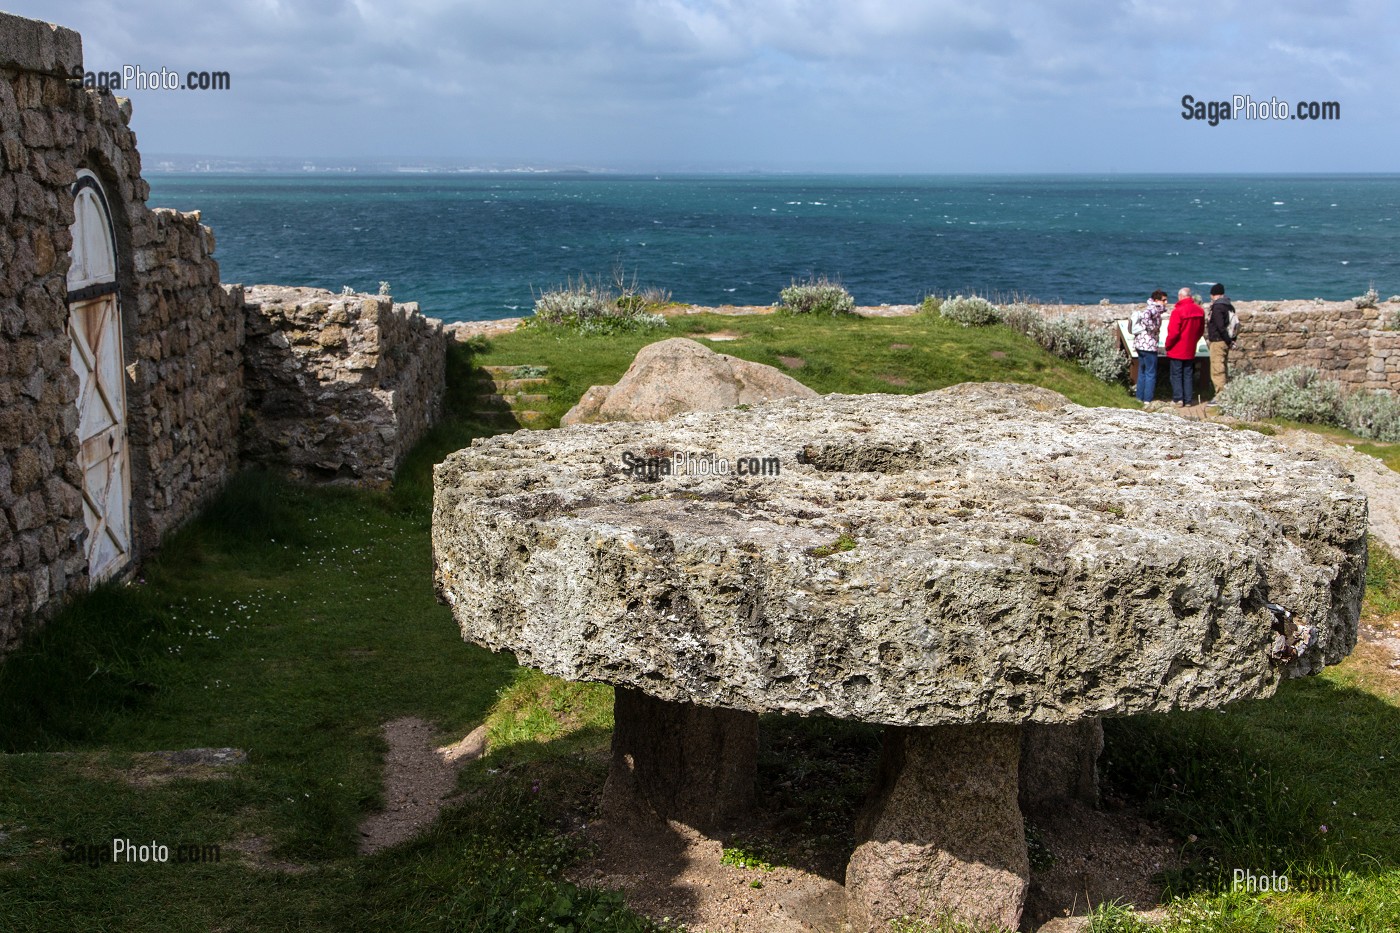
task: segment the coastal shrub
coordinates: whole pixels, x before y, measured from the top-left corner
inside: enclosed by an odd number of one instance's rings
[[[944,301],[943,297],[934,294],[930,294],[925,296],[920,305],[920,312],[926,314],[935,314],[941,312],[941,307]]]
[[[1365,437],[1388,442],[1400,441],[1400,400],[1388,393],[1371,391],[1359,391],[1347,395],[1342,402],[1342,417],[1344,425],[1355,434]]]
[[[1389,393],[1365,390],[1349,392],[1339,383],[1325,378],[1315,368],[1299,366],[1271,373],[1251,374],[1234,378],[1216,399],[1224,413],[1243,420],[1254,421],[1273,418],[1316,424],[1340,426],[1359,436],[1387,442],[1400,441],[1400,400]]]
[[[1375,288],[1371,286],[1366,293],[1353,299],[1355,308],[1359,310],[1372,309],[1377,309],[1380,297]]]
[[[1001,310],[1002,322],[1012,329],[1039,342],[1038,338],[1034,332],[1044,320],[1043,316],[1035,307],[1023,302],[1015,302],[1005,306]]]
[[[791,285],[781,291],[778,306],[780,310],[798,314],[837,315],[854,313],[855,302],[849,291],[838,281],[832,281],[823,276],[803,282],[793,280]]]
[[[526,326],[568,328],[584,335],[599,335],[648,329],[668,326],[663,316],[646,310],[651,306],[647,296],[652,292],[641,292],[626,286],[620,293],[599,281],[581,277],[576,281],[570,280],[566,285],[543,292],[536,297],[533,318],[526,322]]]
[[[1270,373],[1252,374],[1234,378],[1216,398],[1222,412],[1249,422],[1275,418],[1326,425],[1342,425],[1343,393],[1340,384],[1323,378],[1314,367],[1298,366]]]
[[[999,309],[987,299],[975,295],[967,297],[959,295],[942,303],[938,311],[943,317],[965,326],[984,326],[997,323],[1000,319]]]
[[[1047,318],[1032,306],[1017,301],[1000,312],[1002,322],[1033,340],[1055,356],[1077,362],[1097,378],[1105,382],[1122,384],[1126,382],[1129,366],[1128,358],[1123,352],[1114,333],[1110,328],[1076,317]]]

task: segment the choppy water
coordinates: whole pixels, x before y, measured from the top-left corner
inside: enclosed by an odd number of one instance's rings
[[[369,176],[151,175],[151,205],[201,210],[216,234],[223,279],[228,282],[298,284],[372,291],[388,280],[397,299],[419,301],[426,313],[452,320],[490,319],[530,313],[533,292],[581,275],[609,277],[617,268],[640,283],[668,289],[676,300],[705,304],[768,304],[791,279],[823,274],[844,280],[860,304],[915,303],[928,292],[975,291],[1067,302],[1136,301],[1152,291],[1223,280],[1236,300],[1355,296],[1373,285],[1385,296],[1400,292],[1400,176],[944,176],[659,176],[404,175]]]

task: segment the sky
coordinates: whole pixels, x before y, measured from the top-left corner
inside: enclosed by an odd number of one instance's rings
[[[1400,5],[1388,0],[1084,0],[1073,2],[902,0],[291,0],[68,0],[2,0],[6,11],[59,23],[82,32],[87,71],[228,71],[228,90],[126,90],[146,165],[172,155],[640,171],[947,172],[1400,172],[1400,103],[1393,64],[1400,59]],[[1205,101],[1338,102],[1340,120],[1185,120],[1182,97]]]

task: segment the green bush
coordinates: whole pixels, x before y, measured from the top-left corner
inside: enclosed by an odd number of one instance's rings
[[[855,302],[849,291],[838,281],[830,281],[825,276],[799,283],[795,279],[791,285],[781,291],[778,307],[782,310],[797,314],[832,315],[850,314],[854,312]]]
[[[1001,318],[999,309],[987,299],[975,295],[967,297],[959,295],[940,303],[939,312],[943,317],[965,326],[983,326],[998,323]]]
[[[535,319],[545,323],[559,325],[572,325],[616,314],[618,310],[614,296],[599,283],[580,278],[577,282],[570,281],[564,286],[545,291],[536,298],[534,308]]]
[[[1315,424],[1340,426],[1359,436],[1389,442],[1400,441],[1400,399],[1385,392],[1364,391],[1348,392],[1341,384],[1325,378],[1315,368],[1299,366],[1270,373],[1250,374],[1233,378],[1217,398],[1222,410],[1230,416],[1250,421],[1274,418]]]
[[[1077,317],[1047,318],[1032,306],[1018,302],[1008,306],[1000,312],[1002,322],[1038,343],[1055,356],[1077,362],[1097,378],[1105,382],[1122,384],[1126,382],[1129,366],[1128,357],[1124,354],[1112,329]]]
[[[935,314],[940,312],[943,303],[945,299],[939,295],[930,294],[925,296],[921,303],[920,308],[921,313],[928,314]]]
[[[1400,401],[1395,396],[1382,392],[1360,391],[1345,396],[1342,405],[1342,420],[1348,429],[1361,436],[1389,442],[1400,441]]]
[[[1326,425],[1342,425],[1343,393],[1340,384],[1323,378],[1314,367],[1297,366],[1271,373],[1246,375],[1232,379],[1216,399],[1222,411],[1231,416],[1250,422],[1274,418]]]
[[[534,317],[526,322],[526,326],[569,328],[583,335],[609,334],[649,329],[668,326],[663,316],[648,311],[653,295],[669,298],[668,294],[652,290],[640,292],[625,283],[619,285],[620,291],[595,280],[582,278],[542,293],[535,300]]]

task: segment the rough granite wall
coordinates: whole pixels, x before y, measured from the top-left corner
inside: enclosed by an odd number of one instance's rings
[[[238,296],[219,287],[212,238],[195,216],[148,209],[135,138],[129,128],[130,104],[108,94],[70,86],[66,77],[82,60],[80,36],[70,30],[0,13],[0,654],[13,645],[26,618],[44,616],[63,595],[88,586],[80,473],[76,465],[77,379],[70,367],[66,279],[74,215],[71,188],[79,168],[90,168],[101,180],[113,214],[124,337],[132,485],[133,552],[137,557],[223,483],[236,461],[236,432],[242,392],[238,362],[242,328]]]
[[[389,483],[399,462],[440,413],[445,385],[446,338],[440,321],[422,316],[416,303],[396,304],[389,297],[363,294],[337,295],[321,289],[262,285],[247,287],[245,294],[247,412],[244,419],[244,459],[278,468],[296,479],[367,484]]]

